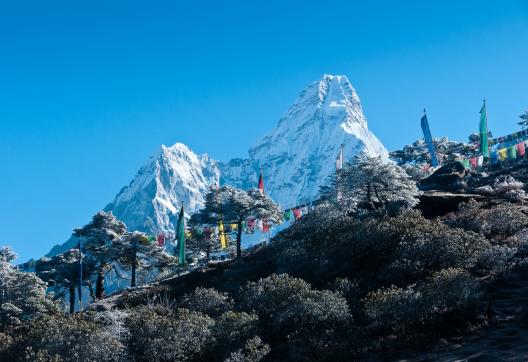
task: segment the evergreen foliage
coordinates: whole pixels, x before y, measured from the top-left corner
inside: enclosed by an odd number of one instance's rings
[[[237,235],[236,239],[237,247],[237,258],[241,258],[241,246],[242,224],[246,220],[251,218],[264,220],[270,226],[279,223],[282,219],[283,214],[280,206],[272,201],[269,197],[262,193],[257,189],[246,191],[226,185],[219,188],[211,188],[205,197],[205,204],[204,208],[190,218],[190,224],[199,225],[210,225],[214,227],[221,221],[225,224],[237,224]]]

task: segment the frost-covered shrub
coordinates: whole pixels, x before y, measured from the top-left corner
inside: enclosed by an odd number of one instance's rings
[[[7,334],[0,332],[0,360],[2,359],[6,360],[6,358],[1,358],[5,352],[9,350],[9,349],[13,343],[13,337],[8,334]]]
[[[339,294],[327,290],[321,291],[313,290],[310,285],[301,279],[291,277],[285,274],[278,275],[274,274],[257,282],[250,282],[241,292],[241,303],[243,308],[248,311],[254,311],[276,331],[293,331],[299,328],[308,328],[312,326],[323,329],[335,327],[339,325],[348,323],[351,319],[349,308],[345,299]]]
[[[218,318],[213,329],[213,333],[215,340],[215,345],[211,353],[213,355],[220,360],[228,357],[233,352],[244,348],[244,344],[252,338],[258,335],[259,324],[259,319],[257,315],[252,314],[248,314],[244,312],[235,312],[231,311],[225,313]]]
[[[504,245],[493,245],[492,247],[486,250],[480,254],[477,265],[478,269],[485,273],[497,273],[505,271],[511,268],[514,265],[511,261],[517,252],[517,249]]]
[[[496,195],[502,196],[512,201],[520,201],[526,199],[526,194],[524,190],[524,184],[511,176],[507,175],[509,176],[502,177],[496,180],[493,187]]]
[[[199,312],[210,316],[211,317],[216,317],[224,313],[233,309],[233,301],[226,293],[222,293],[212,288],[205,288],[197,287],[192,293],[184,295],[181,299],[179,305],[180,307]]]
[[[0,327],[19,324],[21,321],[30,319],[44,314],[57,312],[57,307],[53,301],[46,296],[46,292],[47,284],[44,282],[33,273],[24,272],[14,268],[10,264],[16,257],[15,253],[8,247],[0,247]]]
[[[499,205],[485,212],[484,219],[490,227],[490,235],[511,236],[528,226],[528,216],[516,207],[512,205],[505,204],[503,205]]]
[[[94,321],[91,314],[77,314],[68,316],[47,316],[33,320],[25,325],[19,333],[21,339],[13,348],[20,352],[25,351],[27,360],[34,360],[35,356],[59,356],[62,361],[118,361],[123,357],[124,347],[119,341],[109,334]]]
[[[368,317],[372,319],[377,326],[384,327],[391,327],[395,329],[400,329],[404,328],[409,324],[416,322],[423,318],[425,313],[423,300],[423,296],[419,292],[415,291],[413,286],[402,288],[392,286],[388,288],[384,288],[368,293],[364,301],[365,312]]]
[[[404,331],[411,327],[418,327],[426,323],[434,323],[441,322],[443,316],[454,311],[466,312],[468,306],[472,304],[479,296],[478,282],[462,269],[454,268],[448,268],[435,273],[431,281],[420,286],[413,285],[403,288],[392,286],[388,288],[383,288],[369,293],[364,300],[365,311],[367,316],[373,321],[375,326],[379,328],[389,328],[395,330]]]
[[[129,311],[129,316],[127,320],[127,326],[130,332],[129,349],[130,354],[135,355],[139,360],[162,361],[187,361],[199,359],[206,351],[212,341],[212,329],[214,322],[211,318],[203,314],[185,309],[178,309],[175,313],[170,309],[161,307],[156,309],[144,306]]]
[[[94,321],[98,323],[104,331],[117,340],[125,343],[129,336],[129,332],[126,326],[126,321],[128,314],[126,311],[114,309],[95,313],[93,316]]]
[[[475,301],[479,295],[479,288],[478,283],[475,278],[471,277],[469,273],[459,268],[449,268],[440,271],[434,274],[431,282],[422,287],[421,289],[429,313],[441,314],[455,310],[462,310]]]
[[[491,248],[491,244],[484,238],[474,233],[442,226],[428,234],[424,234],[416,238],[410,238],[401,242],[398,248],[396,261],[391,265],[391,269],[412,278],[421,278],[433,272],[444,268],[453,267],[468,269],[473,268],[479,259],[481,253]]]
[[[257,362],[262,360],[265,356],[269,354],[270,348],[268,345],[263,343],[261,339],[257,336],[247,341],[244,347],[235,352],[232,353],[229,358],[224,361],[227,362]]]
[[[221,315],[217,320],[214,329],[214,334],[218,344],[221,345],[239,345],[257,334],[259,319],[257,315],[245,313],[246,312],[236,312],[230,311]]]
[[[446,224],[452,227],[462,228],[462,229],[484,234],[489,234],[490,228],[486,220],[482,217],[486,212],[480,209],[480,204],[476,201],[472,199],[467,202],[459,204],[459,211],[447,215],[444,220]]]

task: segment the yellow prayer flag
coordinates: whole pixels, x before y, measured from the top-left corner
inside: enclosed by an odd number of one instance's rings
[[[227,248],[227,239],[224,230],[224,226],[222,220],[220,220],[219,223],[219,234],[221,250]]]
[[[507,155],[508,149],[506,148],[502,149],[501,149],[498,151],[499,155],[501,161],[505,161],[507,159]]]
[[[232,223],[231,225],[230,223],[230,228],[233,230],[237,230],[238,228],[238,224],[234,223]]]

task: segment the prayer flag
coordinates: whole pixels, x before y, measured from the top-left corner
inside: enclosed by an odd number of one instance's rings
[[[512,160],[516,160],[517,158],[517,154],[516,147],[515,145],[508,147],[508,157]]]
[[[250,232],[253,232],[254,226],[255,228],[255,219],[251,218],[247,220],[247,226]]]
[[[480,131],[480,143],[481,147],[480,148],[482,153],[484,157],[489,157],[490,155],[488,141],[488,127],[487,122],[486,105],[484,100],[484,102],[480,112],[481,115],[479,131]]]
[[[178,218],[177,226],[176,231],[177,248],[178,252],[179,262],[180,266],[185,264],[185,222],[183,205],[182,205]]]
[[[286,220],[290,220],[291,214],[291,210],[286,210],[284,213],[283,218]]]
[[[302,215],[302,212],[300,208],[294,208],[293,211],[294,216],[296,220],[300,219]]]
[[[468,159],[463,159],[465,160],[460,161],[464,167],[464,168],[469,169],[470,167],[470,163]]]
[[[157,240],[158,246],[162,247],[163,245],[164,247],[165,240],[165,236],[164,234],[161,234],[157,235]]]
[[[477,165],[479,168],[483,166],[483,161],[484,157],[481,155],[482,156],[478,156],[477,161]]]
[[[438,166],[438,162],[434,147],[433,139],[431,133],[427,117],[427,116],[424,109],[424,114],[422,118],[421,119],[421,125],[423,132],[425,141],[428,147],[431,158],[431,163],[433,167],[437,167]]]
[[[508,149],[507,148],[503,148],[498,151],[499,157],[501,161],[505,161],[507,158],[508,153]]]
[[[491,164],[497,164],[499,161],[499,156],[497,152],[496,151],[492,151],[490,157],[491,155]]]
[[[232,230],[238,230],[238,224],[234,223],[230,224],[231,231]]]
[[[223,249],[227,248],[227,240],[226,235],[224,229],[223,221],[221,220],[220,219],[218,229],[219,227],[219,236],[221,249]]]
[[[524,142],[521,142],[516,145],[518,155],[521,157],[523,157],[525,153],[525,146]]]
[[[265,233],[269,232],[269,228],[270,229],[268,224],[264,222],[263,221],[262,227],[262,231]]]
[[[343,144],[342,146],[341,144],[339,153],[336,159],[336,171],[338,171],[342,169],[343,167],[344,156],[343,155]]]
[[[477,157],[473,157],[469,159],[470,164],[473,169],[477,168]]]
[[[260,191],[263,196],[264,194],[264,185],[263,178],[262,167],[260,167],[260,175],[258,184],[258,188]]]

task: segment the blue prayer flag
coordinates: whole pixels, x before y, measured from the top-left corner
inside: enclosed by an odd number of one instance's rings
[[[423,132],[425,141],[428,147],[431,158],[433,168],[438,166],[438,162],[434,147],[434,145],[428,121],[426,114],[424,114],[424,115],[421,119],[421,125]]]

